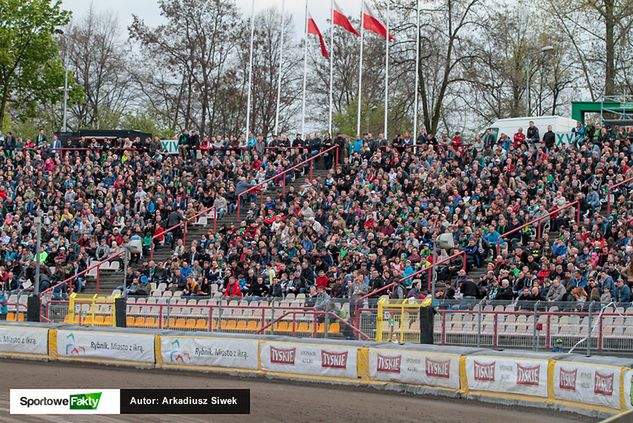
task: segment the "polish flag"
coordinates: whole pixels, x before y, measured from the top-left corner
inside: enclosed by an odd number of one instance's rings
[[[386,27],[376,16],[374,12],[367,3],[365,0],[364,4],[364,8],[363,25],[364,29],[368,30],[384,38],[388,36],[390,41],[394,41],[394,37],[388,31]]]
[[[352,25],[350,21],[336,2],[337,1],[333,1],[333,21],[334,25],[338,25],[345,29],[349,32],[358,36],[360,36],[360,34]]]
[[[329,57],[325,42],[323,37],[317,25],[315,20],[313,19],[311,15],[308,15],[308,19],[307,32],[309,34],[317,35],[319,38],[321,49],[322,54],[324,58],[328,59]]]

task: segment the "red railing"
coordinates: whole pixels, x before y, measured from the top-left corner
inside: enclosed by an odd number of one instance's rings
[[[610,217],[612,204],[611,203],[611,194],[612,190],[626,184],[633,183],[633,177],[628,179],[627,179],[616,184],[609,186],[607,192],[607,218],[609,218]]]
[[[42,299],[45,294],[52,293],[54,289],[64,284],[68,284],[69,291],[72,292],[72,281],[79,277],[86,275],[90,271],[97,268],[96,277],[96,292],[99,292],[100,278],[99,274],[99,270],[102,265],[115,259],[123,255],[125,251],[124,250],[110,256],[102,261],[92,265],[83,271],[52,286],[40,293],[40,299]]]
[[[602,352],[605,344],[604,340],[605,336],[613,337],[611,333],[604,334],[605,328],[604,318],[622,318],[623,314],[606,311],[600,314],[600,308],[596,307],[591,314],[586,311],[545,311],[527,308],[516,310],[493,311],[467,310],[436,310],[441,319],[441,345],[470,345],[463,343],[447,343],[447,335],[462,336],[461,332],[452,333],[447,330],[449,324],[447,316],[456,315],[464,315],[455,321],[480,325],[479,329],[468,330],[469,335],[492,338],[490,344],[493,349],[506,348],[511,346],[529,349],[535,341],[537,349],[541,348],[539,341],[532,338],[544,338],[545,343],[544,347],[548,352],[551,347],[551,338],[569,338],[573,339],[567,347],[568,348],[575,344],[581,338],[587,337],[587,341],[581,344],[580,348],[585,348],[590,339],[596,339],[598,352]],[[570,317],[587,318],[591,315],[593,320],[587,321],[587,327],[570,321],[563,325],[559,320],[556,325],[552,324],[552,318]],[[522,316],[534,319],[523,322],[507,320],[511,316]],[[525,330],[511,332],[506,329],[500,330],[500,327],[515,327],[521,325]],[[499,345],[500,334],[510,338],[509,344]],[[551,332],[554,325],[560,330],[564,327],[569,328],[569,332]],[[481,316],[481,320],[463,320],[465,316]],[[526,338],[525,343],[511,343],[513,338]],[[525,301],[525,307],[538,305],[536,301]],[[577,330],[584,327],[588,329],[582,333]],[[483,328],[492,324],[492,331]],[[547,304],[547,302],[537,302],[541,304]],[[611,328],[617,327],[612,323]],[[629,338],[627,335],[622,338]]]
[[[428,276],[427,285],[427,289],[430,289],[432,281],[432,271],[434,266],[432,264],[431,266],[420,270],[412,274],[402,278],[387,285],[381,288],[368,293],[363,296],[356,301],[356,305],[362,301],[370,297],[373,297],[382,292],[397,285],[399,282],[403,282],[409,279],[413,278],[426,272]],[[465,251],[461,251],[457,253],[439,261],[435,265],[435,267],[448,262],[453,259],[462,255],[463,259],[462,269],[466,270],[467,259],[467,255]]]
[[[319,316],[332,318],[328,325],[339,321],[339,330],[347,327],[364,339],[370,339],[367,335],[333,312],[317,310],[313,307],[298,307],[266,305],[239,305],[189,304],[127,303],[127,317],[129,326],[162,329],[166,328],[192,330],[202,330],[210,332],[242,332],[271,334],[277,332],[286,333],[294,336],[311,334],[314,338],[321,334],[327,335],[328,326],[318,320]],[[68,323],[83,325],[95,325],[95,315],[107,316],[92,309],[84,315],[81,310],[75,314],[74,321]],[[277,323],[287,322],[286,330],[279,330]],[[273,317],[275,310],[281,313],[278,317]],[[78,303],[93,306],[92,302]],[[97,324],[105,325],[105,320]],[[185,314],[182,308],[189,309]],[[255,325],[248,325],[247,322],[253,322]],[[104,302],[94,304],[112,304]],[[309,323],[302,327],[300,323]],[[228,322],[236,322],[233,326]],[[140,308],[150,308],[144,311]],[[232,312],[239,309],[239,313]],[[240,327],[239,322],[244,322]],[[199,324],[199,319],[203,325]]]
[[[154,254],[155,246],[155,240],[162,236],[163,237],[167,234],[172,232],[179,227],[183,227],[183,243],[186,247],[187,228],[190,221],[194,223],[199,217],[203,215],[207,215],[213,210],[213,227],[214,233],[217,229],[217,212],[216,207],[212,206],[183,221],[180,223],[162,231],[152,236],[151,240],[150,251],[150,259],[152,259]]]
[[[332,151],[335,151],[335,161],[332,163],[338,163],[338,153],[339,155],[338,144],[325,150],[279,173],[268,179],[253,186],[247,190],[239,194],[237,198],[237,218],[240,219],[241,215],[241,197],[255,191],[260,191],[260,207],[263,207],[263,197],[266,185],[271,182],[281,180],[282,188],[282,192],[285,193],[286,179],[285,175],[290,172],[303,166],[309,163],[310,165],[310,180],[312,180],[314,163],[317,159]]]
[[[427,271],[427,276],[428,280],[427,285],[427,289],[430,290],[432,281],[432,272],[435,266],[431,266],[423,269],[389,284],[381,288],[366,294],[354,302],[354,320],[355,326],[359,326],[360,310],[358,306],[362,301],[368,298],[373,297],[393,287],[399,283],[417,276]],[[462,269],[466,271],[467,259],[467,255],[465,251],[461,251],[457,253],[437,262],[435,267],[448,262],[457,257],[462,256],[463,263],[462,264]]]
[[[257,333],[264,333],[268,328],[272,327],[274,333],[274,325],[285,320],[286,317],[292,315],[292,335],[295,336],[297,328],[296,327],[297,314],[312,314],[314,322],[312,327],[314,338],[319,333],[317,323],[317,316],[330,317],[352,330],[353,333],[366,340],[371,340],[371,338],[347,320],[342,318],[333,312],[328,312],[311,309],[309,311],[293,310],[286,311],[280,316],[267,324],[257,331]],[[324,333],[327,333],[327,327],[324,325]]]
[[[527,227],[537,224],[537,239],[541,239],[541,222],[546,219],[549,219],[551,216],[556,215],[572,207],[577,207],[576,215],[576,219],[579,224],[580,222],[580,201],[573,201],[575,202],[568,203],[559,208],[544,215],[538,218],[526,223],[519,227],[513,229],[499,236],[497,243],[497,255],[499,255],[501,250],[501,243],[506,237],[518,232]]]

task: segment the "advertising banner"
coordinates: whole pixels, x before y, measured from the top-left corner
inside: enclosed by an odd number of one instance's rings
[[[22,326],[18,327],[4,326],[0,328],[0,353],[22,353],[46,356],[48,355],[48,328],[43,328],[30,327]]]
[[[633,385],[632,387],[633,381],[633,370],[626,370],[624,378],[624,389],[625,401],[627,409],[633,409]]]
[[[618,409],[620,408],[620,375],[621,369],[617,367],[608,366],[597,364],[589,364],[574,362],[559,361],[555,363],[553,383],[555,398],[557,399],[590,404]]]
[[[261,366],[262,370],[277,372],[323,376],[348,378],[357,379],[357,349],[353,347],[343,347],[332,345],[306,345],[263,341],[261,345]]]
[[[420,351],[380,349],[369,348],[369,371],[371,380],[405,383],[449,388],[457,390],[460,388],[459,365],[459,355],[447,354],[438,354]]]
[[[70,330],[57,330],[57,352],[59,357],[80,358],[98,358],[143,363],[154,364],[154,335],[132,334]]]
[[[185,365],[234,368],[258,370],[258,340],[253,340],[202,338],[170,336],[161,336],[161,352],[163,363],[167,365]]]
[[[543,397],[548,397],[547,382],[548,361],[535,359],[518,359],[502,357],[466,357],[466,371],[469,389],[473,390]]]
[[[177,154],[179,153],[178,148],[178,140],[161,140],[162,151],[169,154]]]

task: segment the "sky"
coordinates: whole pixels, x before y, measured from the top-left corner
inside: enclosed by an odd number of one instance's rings
[[[63,7],[72,11],[74,17],[80,17],[86,14],[92,4],[97,11],[112,11],[117,17],[123,31],[132,21],[132,14],[142,17],[149,26],[154,26],[163,22],[159,9],[157,0],[93,0],[63,0]],[[309,11],[323,32],[328,28],[327,22],[330,12],[328,0],[309,0]],[[292,14],[296,28],[295,32],[300,35],[304,30],[305,2],[300,0],[285,0],[285,11]],[[360,16],[361,0],[335,0],[347,16]],[[281,9],[282,0],[255,0],[255,12],[274,7]],[[237,6],[245,16],[250,15],[251,5],[251,0],[236,0]]]

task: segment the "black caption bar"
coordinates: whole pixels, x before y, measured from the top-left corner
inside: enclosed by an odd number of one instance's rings
[[[250,414],[250,390],[246,389],[120,389],[120,414]]]

